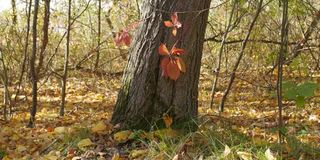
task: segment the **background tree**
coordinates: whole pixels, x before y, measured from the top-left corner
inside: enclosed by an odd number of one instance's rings
[[[64,65],[62,78],[61,83],[62,83],[61,92],[61,97],[60,112],[60,116],[64,116],[64,112],[66,95],[67,79],[68,75],[68,66],[69,62],[70,46],[70,39],[71,23],[71,0],[69,0],[68,3],[68,19],[67,30],[66,45],[66,49],[64,57]]]
[[[30,117],[28,125],[28,127],[33,127],[37,110],[37,105],[38,85],[37,87],[38,80],[36,70],[36,64],[37,46],[37,26],[38,16],[39,4],[39,0],[35,0],[34,3],[34,7],[32,33],[32,52],[30,60],[30,68],[32,87],[32,106],[30,112]]]

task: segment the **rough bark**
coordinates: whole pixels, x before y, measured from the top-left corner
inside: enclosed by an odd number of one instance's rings
[[[146,0],[143,5],[142,18],[145,19],[140,25],[130,50],[129,60],[124,73],[123,84],[120,90],[112,119],[113,124],[120,123],[123,129],[131,128],[138,129],[149,129],[152,127],[160,127],[154,125],[161,121],[162,114],[166,113],[173,117],[173,122],[176,127],[182,127],[196,119],[197,115],[198,101],[198,86],[203,45],[207,19],[211,0],[189,0],[187,4],[185,0]],[[184,28],[178,30],[179,43],[176,47],[185,49],[186,54],[182,56],[186,64],[187,68],[186,73],[181,75],[177,81],[167,79],[161,76],[161,70],[159,66],[161,58],[158,54],[158,48],[161,43],[166,43],[169,49],[176,41],[176,37],[172,37],[171,30],[163,25],[163,20],[169,20],[170,12],[178,12],[183,12],[178,14]]]

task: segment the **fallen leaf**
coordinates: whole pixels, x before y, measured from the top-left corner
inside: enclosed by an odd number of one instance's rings
[[[237,153],[239,157],[243,160],[252,160],[253,158],[252,159],[252,154],[251,153],[238,151]]]
[[[84,139],[82,139],[82,140],[78,142],[77,146],[80,148],[82,148],[94,145],[94,143],[88,138]]]
[[[16,149],[16,153],[17,152],[21,153],[28,150],[27,149],[25,146],[21,145],[17,145]]]
[[[110,131],[111,127],[108,128],[106,124],[102,121],[99,122],[92,127],[91,130],[93,133],[102,134],[106,134]]]
[[[66,127],[57,127],[54,129],[54,133],[57,134],[62,134],[66,133],[67,129],[66,131]]]
[[[121,160],[120,155],[117,153],[113,155],[112,160]]]
[[[269,148],[265,151],[265,155],[267,159],[268,160],[276,160],[276,159],[273,155],[270,149]]]
[[[164,122],[166,127],[169,128],[173,122],[172,116],[171,118],[169,115],[165,115],[163,116],[163,120]]]
[[[174,138],[178,136],[178,132],[177,131],[170,128],[166,128],[168,129],[162,129],[154,131],[153,134],[158,137],[161,137]]]
[[[228,145],[225,145],[225,149],[223,153],[223,156],[224,158],[228,156],[231,152],[231,150]]]
[[[121,131],[114,134],[114,138],[118,143],[122,143],[127,141],[129,138],[129,137],[132,133],[132,131],[128,130],[124,130],[126,131]]]
[[[134,159],[137,158],[141,158],[146,156],[148,152],[148,150],[146,149],[142,149],[144,150],[132,150],[130,153],[129,157]]]

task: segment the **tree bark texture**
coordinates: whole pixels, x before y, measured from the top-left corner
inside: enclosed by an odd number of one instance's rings
[[[196,119],[198,111],[198,86],[204,37],[210,4],[210,0],[146,0],[143,5],[142,17],[143,21],[138,28],[130,52],[129,60],[124,73],[122,85],[120,90],[112,119],[113,124],[121,124],[122,129],[151,129],[157,122],[161,122],[163,114],[168,114],[173,118],[174,126],[179,127],[186,126],[182,124],[191,124],[183,122],[192,122]],[[158,48],[161,43],[165,43],[169,50],[178,41],[177,48],[182,48],[187,52],[182,57],[187,66],[186,73],[182,74],[176,81],[171,80],[161,76],[160,61],[162,57],[158,55]],[[171,35],[172,30],[164,26],[163,22],[170,19],[170,15],[174,12],[178,12],[179,20],[182,24],[182,28],[179,28],[177,38]]]

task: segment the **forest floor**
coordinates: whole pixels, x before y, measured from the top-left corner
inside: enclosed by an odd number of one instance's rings
[[[111,159],[115,160],[126,159],[221,159],[262,159],[271,160],[280,156],[278,151],[283,150],[282,159],[320,159],[320,106],[319,99],[313,99],[303,108],[296,107],[293,102],[285,102],[283,118],[286,126],[286,143],[281,146],[277,145],[277,108],[276,99],[272,97],[273,93],[261,81],[261,77],[242,74],[246,79],[237,79],[234,85],[225,107],[225,111],[219,116],[216,107],[222,95],[221,88],[225,88],[228,79],[222,79],[219,87],[220,91],[216,95],[214,100],[215,104],[214,109],[209,108],[211,85],[213,76],[208,74],[201,74],[199,89],[199,128],[197,132],[189,133],[183,133],[169,128],[151,132],[137,131],[116,131],[117,126],[113,126],[109,123],[119,87],[121,76],[109,76],[97,77],[90,74],[72,73],[67,88],[68,92],[65,117],[59,117],[60,87],[55,79],[51,79],[40,85],[39,96],[39,106],[36,118],[36,126],[32,128],[25,128],[29,118],[30,97],[18,97],[28,99],[28,103],[19,104],[13,116],[9,122],[0,121],[0,159],[48,159],[52,160],[59,159]],[[27,89],[26,94],[31,92]]]

